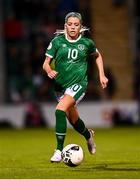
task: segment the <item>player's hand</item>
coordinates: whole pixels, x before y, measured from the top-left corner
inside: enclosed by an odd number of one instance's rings
[[[103,89],[107,87],[108,82],[108,78],[105,76],[101,76],[100,79],[101,86]]]
[[[57,71],[53,70],[51,70],[51,71],[47,73],[48,77],[52,79],[56,77],[58,73]]]

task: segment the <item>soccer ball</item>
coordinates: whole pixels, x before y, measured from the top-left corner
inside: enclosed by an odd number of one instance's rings
[[[65,146],[63,150],[62,151],[61,156],[62,154],[62,159],[65,164],[71,167],[73,167],[77,166],[81,164],[84,158],[84,156],[83,149],[81,148],[82,147],[76,144],[70,144],[66,146]]]

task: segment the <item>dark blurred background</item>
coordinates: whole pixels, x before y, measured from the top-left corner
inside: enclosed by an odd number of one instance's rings
[[[48,45],[54,36],[56,29],[63,29],[64,23],[64,18],[67,13],[71,11],[76,11],[81,13],[83,17],[83,25],[89,27],[90,31],[85,35],[88,37],[93,38],[97,46],[103,57],[106,75],[109,79],[109,84],[107,89],[103,91],[99,86],[98,75],[93,59],[89,56],[89,66],[88,71],[89,83],[87,93],[84,99],[84,102],[112,102],[129,102],[136,103],[137,107],[137,122],[140,122],[139,114],[140,114],[140,63],[140,1],[136,0],[108,0],[104,1],[100,0],[23,0],[0,0],[0,83],[0,103],[2,106],[13,105],[22,105],[25,103],[52,103],[55,101],[53,91],[53,84],[43,71],[42,67],[45,57],[45,52]]]
[[[54,36],[56,29],[63,29],[64,23],[64,18],[67,13],[71,11],[77,11],[82,14],[85,25],[90,26],[91,20],[91,16],[89,8],[89,4],[85,1],[79,1],[73,0],[69,1],[59,0],[21,0],[23,1],[15,0],[2,0],[1,3],[2,28],[2,32],[1,36],[3,37],[2,43],[3,49],[2,61],[4,61],[2,65],[5,70],[4,72],[4,79],[1,80],[6,82],[4,87],[4,93],[2,90],[2,95],[4,103],[20,103],[35,99],[38,101],[53,101],[54,99],[52,82],[47,77],[42,70],[42,66],[45,58],[45,51],[49,43]],[[89,70],[91,80],[93,79],[92,67]],[[92,97],[96,98],[95,96]]]

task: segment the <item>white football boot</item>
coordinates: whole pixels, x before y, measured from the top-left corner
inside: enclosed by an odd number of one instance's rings
[[[56,149],[53,155],[50,160],[52,162],[56,162],[57,163],[61,162],[62,158],[61,155],[61,151],[57,149]]]
[[[89,149],[90,154],[92,154],[92,155],[96,153],[96,145],[93,138],[94,134],[94,131],[90,129],[88,129],[89,133],[90,133],[90,137],[87,141],[88,151]]]

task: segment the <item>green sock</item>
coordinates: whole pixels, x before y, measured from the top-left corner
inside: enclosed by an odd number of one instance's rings
[[[61,152],[62,151],[64,143],[66,132],[67,126],[66,117],[66,113],[64,111],[56,109],[58,110],[55,111],[56,121],[56,125],[55,129],[56,133],[57,145],[57,150],[58,148]]]
[[[83,122],[79,117],[77,121],[74,125],[73,123],[72,125],[77,132],[78,132],[85,137],[86,141],[87,140],[90,138],[90,134],[88,130],[85,126],[84,122]]]

